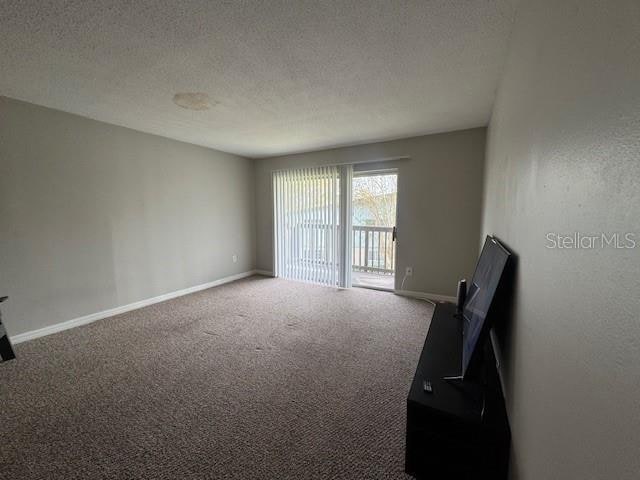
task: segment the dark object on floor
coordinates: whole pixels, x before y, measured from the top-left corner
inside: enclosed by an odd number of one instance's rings
[[[2,323],[2,316],[0,311],[0,361],[4,362],[13,359],[15,359],[15,355],[13,351],[12,346],[9,339],[4,326]],[[6,296],[0,298],[0,303],[2,303],[9,298]]]
[[[437,305],[422,352],[407,401],[406,448],[405,471],[418,478],[489,479],[493,480],[506,479],[509,459],[510,433],[502,391],[497,372],[491,343],[487,342],[482,369],[484,373],[476,380],[466,380],[457,384],[446,382],[443,377],[460,370],[462,339],[462,325],[454,304],[445,303]],[[433,393],[425,393],[423,386],[424,381],[432,382]]]

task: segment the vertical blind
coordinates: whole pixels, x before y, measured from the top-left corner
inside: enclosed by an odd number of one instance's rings
[[[341,225],[345,220],[340,207],[341,199],[341,168],[336,166],[322,167],[273,172],[275,276],[280,277],[335,286],[344,284],[344,275],[340,269],[345,261],[340,259],[344,249]]]

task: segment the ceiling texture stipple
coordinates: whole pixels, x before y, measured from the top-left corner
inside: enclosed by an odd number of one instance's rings
[[[378,1],[374,0],[324,1],[192,1],[0,0],[0,94],[110,123],[250,157],[261,157],[487,125],[505,56],[514,12],[513,0]],[[206,92],[211,99],[211,108],[196,111],[177,107],[172,98],[178,92]]]

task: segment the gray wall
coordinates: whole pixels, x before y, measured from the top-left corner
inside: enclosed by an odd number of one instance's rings
[[[405,283],[404,290],[454,296],[457,280],[472,273],[478,253],[478,238],[480,231],[483,169],[486,129],[479,128],[468,130],[315,152],[256,160],[257,269],[272,271],[272,238],[273,232],[271,188],[271,171],[279,169],[318,165],[366,162],[401,157],[409,158],[392,163],[399,168],[398,191],[398,245],[396,286],[398,289],[406,266],[413,266],[414,274]]]
[[[11,296],[4,309],[8,332],[14,335],[253,269],[254,263],[254,180],[251,160],[167,139],[0,97],[0,294]],[[239,255],[238,263],[231,262],[234,253]]]
[[[633,232],[640,246],[640,2],[636,0],[601,2],[593,0],[522,2],[513,31],[512,44],[490,126],[488,141],[483,232],[498,234],[519,256],[514,312],[510,327],[505,332],[503,368],[513,437],[513,478],[530,480],[551,479],[637,479],[640,466],[640,247],[631,250],[610,248],[591,250],[547,249],[546,233]]]

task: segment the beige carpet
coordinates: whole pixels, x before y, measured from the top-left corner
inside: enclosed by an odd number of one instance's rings
[[[158,304],[16,346],[17,361],[0,365],[0,478],[5,479],[233,479],[304,479],[327,478],[350,479],[403,478],[405,400],[433,309],[425,302],[362,289],[341,290],[261,277],[255,277]]]

